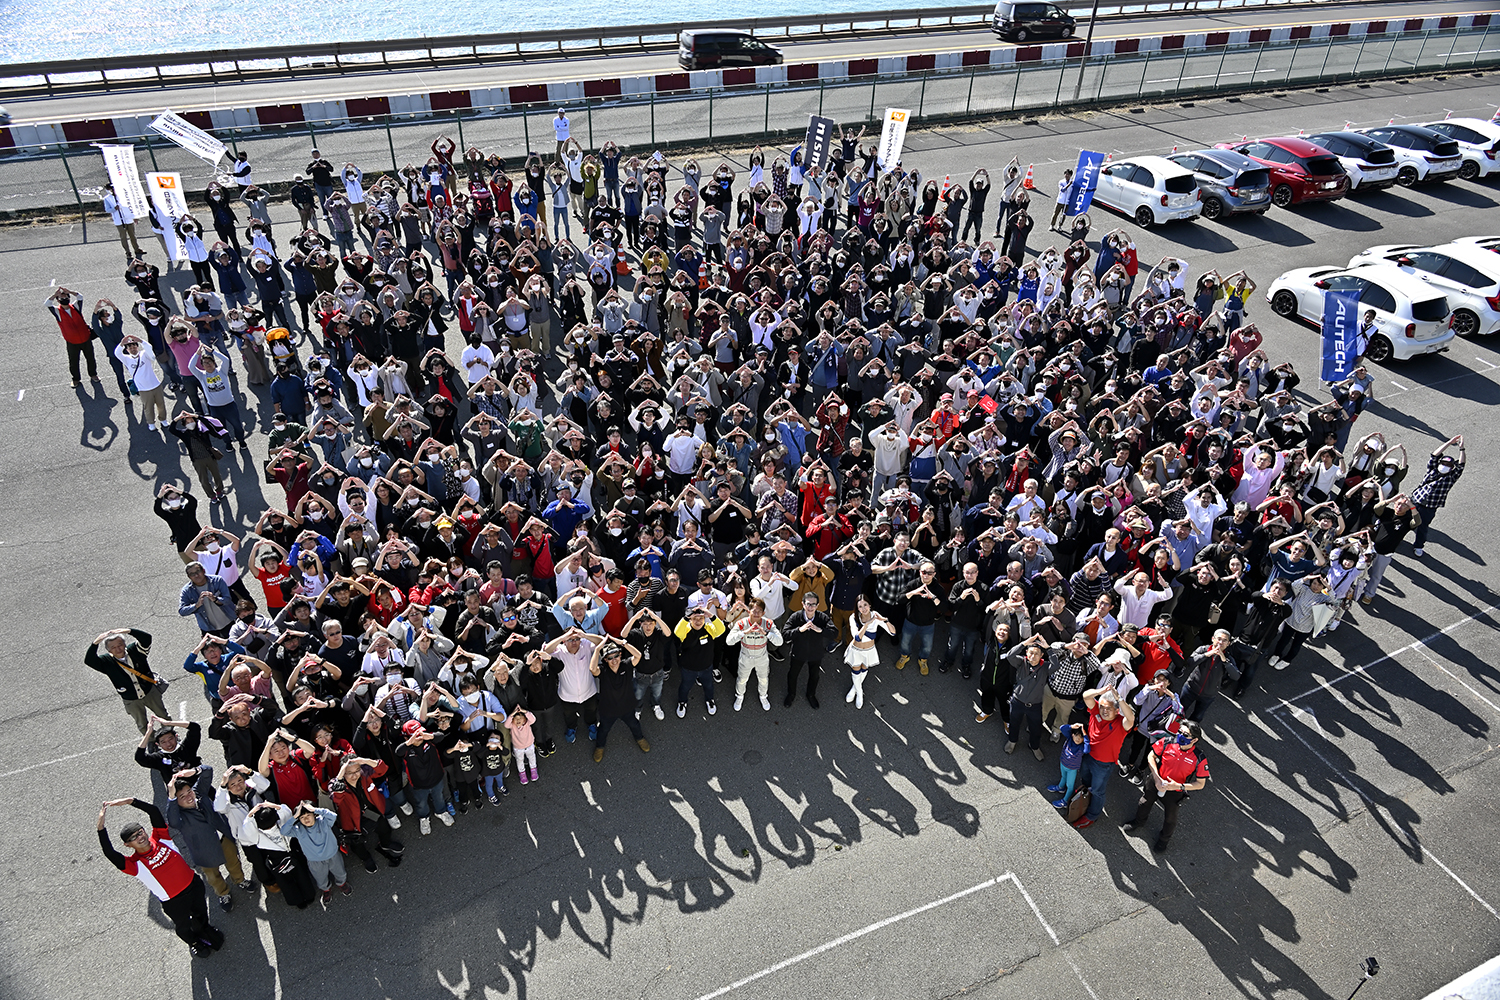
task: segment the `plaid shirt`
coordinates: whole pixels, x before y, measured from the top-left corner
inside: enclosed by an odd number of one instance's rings
[[[898,605],[905,601],[905,594],[914,588],[920,578],[919,568],[905,569],[898,568],[877,576],[877,595],[881,601],[889,605]],[[908,547],[904,557],[898,555],[895,547],[891,546],[878,553],[871,566],[883,567],[891,565],[903,558],[914,567],[919,566],[924,557]]]
[[[1090,673],[1100,669],[1098,658],[1091,652],[1077,658],[1073,657],[1063,643],[1053,643],[1048,651],[1048,685],[1059,698],[1076,698],[1084,691],[1086,680]]]
[[[1426,476],[1411,494],[1410,498],[1413,504],[1431,508],[1439,508],[1445,505],[1449,491],[1463,473],[1465,466],[1463,461],[1455,459],[1455,466],[1447,473],[1436,472],[1441,455],[1432,455],[1429,459]]]

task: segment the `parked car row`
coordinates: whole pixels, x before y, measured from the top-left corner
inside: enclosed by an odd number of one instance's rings
[[[1357,296],[1362,326],[1366,313],[1374,313],[1365,354],[1370,361],[1406,360],[1424,354],[1445,351],[1454,336],[1490,335],[1500,332],[1500,236],[1463,237],[1437,246],[1385,245],[1372,247],[1354,256],[1345,267],[1331,266],[1293,269],[1280,275],[1269,287],[1265,296],[1275,313],[1321,327],[1326,293],[1332,290]]]
[[[1500,170],[1500,123],[1473,118],[1322,132],[1308,136],[1268,138],[1216,144],[1213,148],[1172,154],[1166,157],[1144,156],[1110,163],[1101,172],[1095,200],[1106,207],[1128,214],[1143,227],[1167,221],[1203,217],[1214,219],[1343,198],[1352,192],[1451,180],[1485,178]]]

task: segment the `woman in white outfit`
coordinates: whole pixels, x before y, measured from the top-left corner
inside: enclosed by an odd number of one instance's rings
[[[881,615],[873,611],[867,597],[861,595],[857,600],[856,610],[849,623],[853,638],[846,650],[844,658],[851,671],[852,685],[845,702],[853,702],[858,709],[863,707],[863,687],[869,670],[879,662],[879,654],[875,647],[875,641],[878,631],[882,628],[894,637],[895,629],[892,623]]]

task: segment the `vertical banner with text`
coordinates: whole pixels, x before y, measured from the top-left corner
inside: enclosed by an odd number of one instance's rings
[[[803,165],[804,171],[816,166],[821,171],[827,169],[834,135],[838,124],[832,119],[816,115],[810,115],[804,146]]]
[[[1100,167],[1104,160],[1106,154],[1084,150],[1080,154],[1069,193],[1066,216],[1076,216],[1082,214],[1089,208],[1097,188]]]
[[[137,220],[145,220],[149,213],[149,205],[143,189],[137,166],[134,147],[130,145],[107,145],[101,144],[97,146],[101,151],[117,201]]]
[[[189,213],[179,174],[151,172],[146,175],[147,186],[153,202],[158,210],[164,229],[163,236],[173,262],[181,262],[184,258],[183,247],[173,227],[178,220]]]
[[[1322,356],[1321,379],[1327,382],[1341,381],[1351,374],[1357,357],[1356,344],[1359,331],[1357,295],[1331,290],[1324,293],[1324,304],[1322,326]]]
[[[885,172],[893,171],[899,161],[909,120],[910,112],[904,109],[887,108],[878,153],[878,163]]]

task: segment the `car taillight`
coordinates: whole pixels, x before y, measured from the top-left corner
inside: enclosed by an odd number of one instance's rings
[[[1409,338],[1414,338],[1416,333],[1416,327],[1415,323],[1410,323],[1406,325],[1405,332],[1405,336]]]
[[[1196,201],[1200,201],[1201,203],[1202,198],[1201,189],[1195,189],[1194,193]]]
[[[1169,196],[1164,193],[1161,197],[1160,202],[1163,207],[1168,206]]]
[[[1232,186],[1227,188],[1229,194],[1234,197],[1241,197],[1241,193],[1239,187]]]
[[[1494,296],[1486,297],[1486,301],[1490,308],[1497,311],[1500,311],[1500,295],[1496,295]]]

